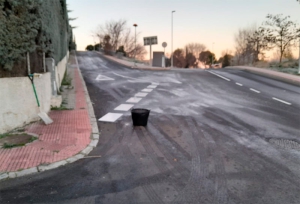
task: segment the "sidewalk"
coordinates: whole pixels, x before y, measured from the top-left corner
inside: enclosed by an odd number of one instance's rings
[[[262,68],[258,68],[245,66],[228,66],[230,67],[226,67],[226,69],[235,69],[248,71],[255,74],[271,78],[282,81],[298,86],[300,86],[300,76],[293,75],[275,71],[267,69]]]
[[[148,70],[152,70],[161,71],[170,70],[170,68],[156,67],[154,67],[147,65],[139,63],[136,63],[134,66],[134,62],[131,62],[121,59],[111,56],[107,55],[104,55],[104,54],[97,52],[106,58],[110,60],[114,61],[122,65],[124,65],[131,68],[136,69]]]
[[[99,136],[98,134],[92,138],[92,130],[98,133],[97,125],[94,114],[86,88],[80,72],[74,55],[70,55],[67,71],[73,74],[72,85],[74,88],[74,95],[75,101],[73,110],[65,110],[51,111],[48,115],[52,118],[54,122],[46,127],[41,121],[31,124],[24,129],[26,133],[38,136],[38,140],[21,147],[9,149],[0,149],[0,179],[13,178],[50,169],[56,168],[67,163],[71,163],[83,157],[91,151],[95,147],[98,142]]]

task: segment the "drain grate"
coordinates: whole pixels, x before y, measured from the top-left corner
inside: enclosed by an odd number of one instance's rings
[[[297,141],[285,139],[278,139],[273,138],[269,139],[269,142],[274,145],[281,148],[288,149],[292,149],[300,151],[300,145]]]

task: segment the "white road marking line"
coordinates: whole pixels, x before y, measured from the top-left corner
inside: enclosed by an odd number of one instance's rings
[[[136,80],[138,80],[138,79],[126,76],[118,74],[114,72],[111,73],[117,76],[119,76],[125,78]]]
[[[96,79],[94,80],[101,81],[113,80],[115,79],[102,75],[98,75]]]
[[[150,88],[153,89],[157,87],[158,86],[152,85],[150,85],[146,88]]]
[[[107,113],[107,114],[103,116],[103,117],[99,119],[99,121],[104,122],[114,122],[122,116],[124,114],[116,113]]]
[[[243,84],[239,83],[235,83],[239,86],[243,86]]]
[[[261,93],[261,92],[255,89],[250,88],[250,90],[257,93]]]
[[[129,98],[126,102],[131,103],[137,103],[143,98],[131,97],[133,98]]]
[[[132,104],[122,104],[120,105],[113,110],[120,111],[127,111],[131,109],[134,105]]]
[[[135,97],[145,97],[149,94],[148,93],[144,93],[140,92],[136,94],[135,93]]]
[[[210,72],[212,74],[217,76],[225,80],[230,81],[231,81],[231,80],[227,78],[215,73],[211,71],[207,71]]]
[[[144,92],[148,92],[148,93],[153,91],[153,89],[144,89],[140,91]]]
[[[272,99],[283,103],[288,105],[292,105],[292,104],[283,100],[273,97],[272,98]]]
[[[159,83],[153,82],[152,81],[152,85],[159,85]]]

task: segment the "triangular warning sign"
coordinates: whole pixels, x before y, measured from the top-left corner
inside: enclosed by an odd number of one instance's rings
[[[98,75],[96,79],[96,80],[100,81],[113,80],[115,79],[102,75]]]

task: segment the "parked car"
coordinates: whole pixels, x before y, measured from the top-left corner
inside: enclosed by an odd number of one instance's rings
[[[221,68],[220,64],[212,64],[212,68]]]

